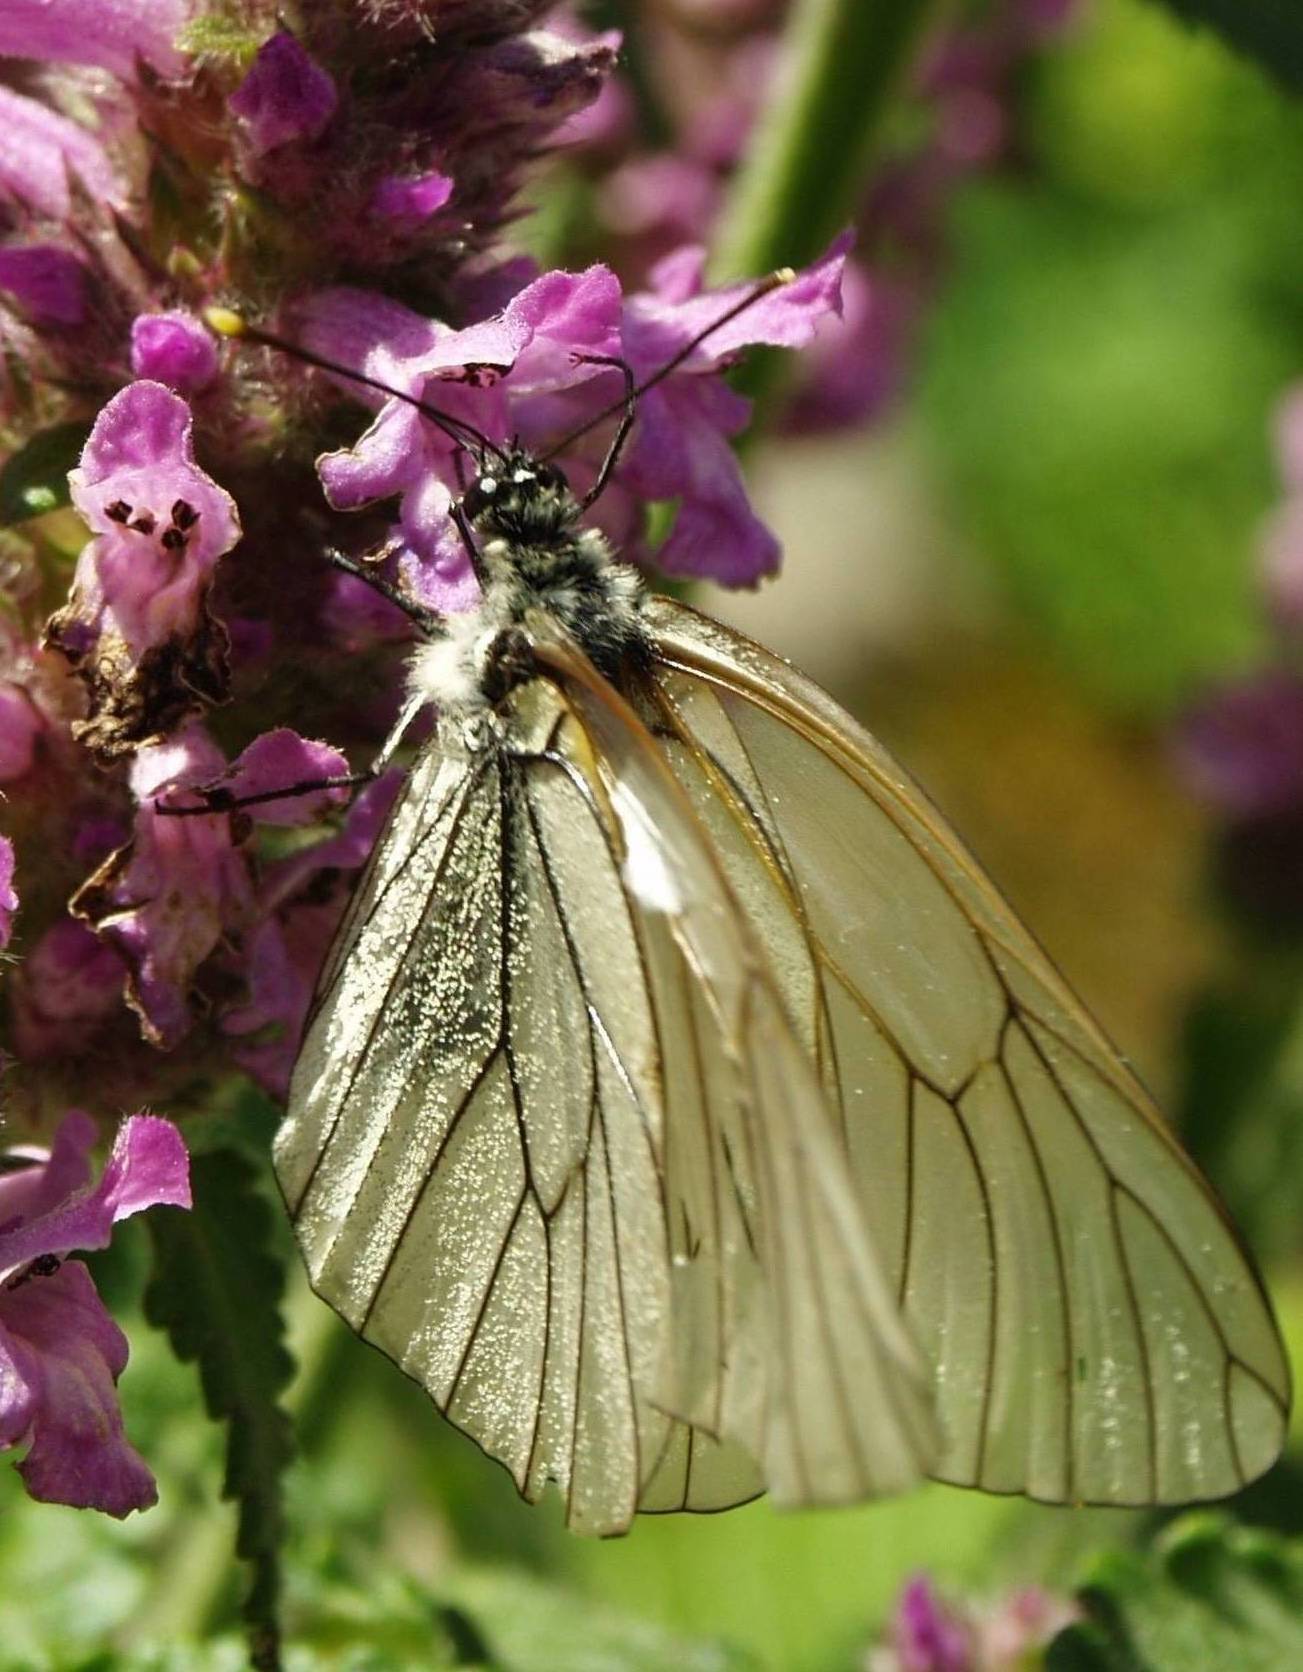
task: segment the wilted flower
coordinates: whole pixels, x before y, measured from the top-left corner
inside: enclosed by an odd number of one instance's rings
[[[119,1517],[152,1504],[158,1495],[149,1469],[124,1436],[115,1385],[127,1362],[128,1341],[103,1307],[84,1263],[66,1258],[74,1251],[106,1247],[116,1221],[157,1204],[190,1207],[187,1155],[178,1131],[167,1122],[142,1114],[123,1122],[99,1184],[91,1185],[88,1155],[98,1131],[89,1117],[73,1111],[64,1119],[50,1151],[9,1150],[0,1179],[0,1449],[29,1448],[18,1469],[33,1498],[100,1510]]]

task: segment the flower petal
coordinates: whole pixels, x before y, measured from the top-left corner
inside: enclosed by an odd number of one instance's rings
[[[346,756],[325,743],[306,740],[288,728],[278,728],[258,736],[240,755],[217,783],[234,798],[254,796],[318,779],[346,776],[350,769]],[[310,822],[330,807],[348,801],[348,788],[336,788],[259,804],[248,811],[256,821],[277,825],[296,825]]]
[[[68,251],[55,244],[31,244],[0,247],[0,286],[19,303],[28,319],[36,326],[77,326],[85,321],[89,296],[87,272],[79,260]]]
[[[7,1260],[3,1239],[6,1232],[49,1212],[87,1183],[91,1175],[90,1154],[98,1138],[98,1129],[93,1119],[83,1112],[73,1110],[65,1114],[49,1150],[33,1153],[31,1165],[0,1176],[0,1261]],[[10,1149],[10,1157],[24,1153]]]
[[[72,182],[77,180],[92,198],[124,208],[127,195],[100,143],[91,132],[45,105],[0,85],[0,193],[53,220],[68,220],[72,205]],[[8,35],[7,23],[11,5],[0,6],[0,52]]]
[[[184,394],[203,390],[216,377],[219,364],[218,351],[211,332],[191,314],[179,308],[159,313],[141,314],[133,321],[131,331],[131,368],[138,378],[158,381]]]
[[[115,1222],[156,1204],[190,1207],[188,1156],[178,1129],[168,1121],[144,1114],[129,1117],[120,1128],[100,1182],[73,1192],[46,1211],[0,1233],[0,1269],[10,1272],[41,1256],[51,1254],[62,1257],[73,1251],[107,1247]]]
[[[7,944],[12,931],[12,918],[18,907],[18,896],[13,884],[15,865],[14,851],[11,842],[6,838],[0,835],[0,948]]]
[[[448,204],[455,188],[455,181],[449,176],[435,170],[412,176],[388,175],[379,180],[372,194],[369,206],[372,214],[384,220],[419,222],[430,218]]]
[[[335,113],[339,99],[332,77],[306,51],[289,30],[279,30],[261,46],[247,75],[227,102],[232,112],[244,122],[254,151],[261,155],[294,141],[315,139],[322,133]]]
[[[6,0],[0,7],[0,55],[101,66],[123,79],[134,79],[138,60],[143,60],[164,76],[179,76],[186,62],[173,43],[193,10],[191,0],[54,0]]]
[[[117,1517],[151,1506],[158,1498],[153,1475],[125,1437],[115,1385],[128,1359],[126,1338],[105,1310],[85,1265],[71,1260],[49,1276],[35,1277],[0,1296],[0,1325],[12,1344],[16,1339],[25,1345],[31,1445],[19,1469],[29,1494],[38,1500],[101,1510]]]

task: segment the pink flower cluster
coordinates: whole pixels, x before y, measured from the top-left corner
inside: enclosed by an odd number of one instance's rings
[[[611,356],[647,376],[737,296],[703,288],[701,252],[681,250],[629,295],[609,267],[544,272],[493,248],[526,161],[598,95],[617,43],[534,26],[542,5],[444,5],[433,41],[417,4],[375,8],[343,0],[309,11],[302,39],[257,1],[243,8],[250,49],[225,61],[190,57],[185,30],[201,16],[198,1],[29,0],[0,16],[0,50],[46,64],[0,92],[8,139],[0,164],[0,328],[28,383],[0,388],[7,425],[39,444],[82,424],[86,436],[63,498],[58,472],[38,481],[0,629],[0,943],[8,942],[6,1049],[13,1122],[33,1121],[72,1077],[97,1119],[238,1069],[283,1096],[320,959],[397,784],[393,773],[352,800],[342,789],[262,801],[235,814],[171,817],[199,791],[254,796],[305,780],[346,777],[385,732],[400,691],[405,617],[320,559],[327,540],[365,554],[413,596],[446,613],[472,603],[475,584],[448,516],[465,461],[411,406],[282,357],[221,346],[201,321],[207,304],[235,302],[315,353],[459,415],[492,438],[546,447],[605,415],[625,387]],[[49,1159],[0,1179],[8,1286],[0,1294],[12,1368],[0,1372],[0,1445],[31,1441],[24,1470],[31,1491],[121,1511],[148,1500],[148,1474],[122,1441],[113,1388],[126,1351],[78,1265],[57,1265],[71,1246],[101,1246],[116,1215],[184,1195],[145,1164],[176,1131],[140,1118],[124,1126],[100,1192],[83,1198],[91,1115],[65,1125]],[[678,519],[657,560],[668,571],[750,583],[777,565],[776,543],[751,510],[729,441],[748,413],[720,375],[748,342],[801,346],[839,307],[843,246],[698,351],[649,397],[602,512],[634,557],[651,500],[678,500]],[[594,479],[611,420],[579,438],[562,461],[579,485]],[[99,1421],[100,1453],[88,1452],[91,1417],[66,1406],[73,1370],[75,1364]],[[39,1227],[68,1192],[86,1210],[67,1233]],[[402,53],[405,78],[361,73]]]

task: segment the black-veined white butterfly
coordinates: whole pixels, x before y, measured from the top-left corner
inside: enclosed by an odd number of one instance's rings
[[[417,757],[324,966],[274,1157],[314,1288],[363,1336],[391,1357],[535,1499],[555,1481],[578,1531],[619,1533],[638,1511],[717,1510],[769,1490],[780,1504],[834,1503],[901,1489],[922,1476],[1055,1502],[1170,1504],[1232,1493],[1271,1465],[1285,1437],[1290,1377],[1268,1300],[1231,1223],[1137,1081],[926,798],[855,721],[787,663],[685,605],[651,594],[594,529],[557,468],[457,427],[479,470],[458,511],[484,592],[476,610],[428,630],[410,665],[412,706],[435,705],[436,731]]]

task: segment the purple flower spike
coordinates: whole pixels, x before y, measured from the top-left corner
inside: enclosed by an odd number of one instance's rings
[[[51,220],[68,220],[72,209],[72,181],[79,181],[90,197],[123,207],[126,195],[102,146],[89,131],[44,105],[0,85],[0,197],[8,198]],[[0,40],[4,34],[3,13],[7,9],[0,5]]]
[[[115,1385],[128,1359],[127,1339],[106,1312],[83,1263],[65,1258],[73,1251],[106,1247],[115,1222],[156,1204],[190,1207],[188,1160],[181,1136],[170,1123],[142,1114],[123,1122],[99,1185],[89,1185],[88,1153],[97,1132],[90,1118],[73,1111],[64,1120],[50,1152],[15,1156],[32,1163],[0,1178],[0,1449],[29,1446],[19,1470],[29,1493],[39,1500],[99,1509],[118,1517],[150,1506],[158,1495],[149,1469],[125,1438]]]
[[[256,154],[263,155],[293,141],[315,139],[323,132],[337,109],[338,97],[332,77],[310,57],[292,34],[283,30],[269,38],[260,49],[250,70],[228,102],[230,108],[246,125],[249,140]]]
[[[186,62],[173,43],[194,8],[191,0],[4,0],[0,5],[0,55],[100,66],[123,79],[133,79],[140,59],[164,76],[179,76]]]
[[[85,321],[88,301],[88,276],[80,261],[67,250],[51,243],[0,248],[0,288],[15,298],[34,326],[77,326]]]
[[[455,188],[452,178],[436,170],[412,177],[388,176],[381,180],[372,195],[370,207],[373,214],[384,220],[414,223],[427,220],[447,205]]]
[[[9,840],[0,835],[0,947],[6,946],[12,931],[12,918],[18,907],[19,901],[13,882],[15,866],[14,850]]]
[[[171,310],[164,313],[139,315],[133,322],[131,330],[131,366],[136,377],[164,383],[182,394],[196,393],[209,385],[217,375],[219,364],[218,350],[212,335],[194,316],[182,310]]]

